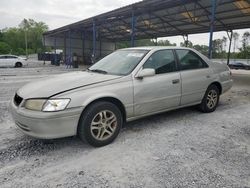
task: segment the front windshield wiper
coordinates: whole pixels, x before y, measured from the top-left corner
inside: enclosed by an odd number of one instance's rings
[[[87,69],[88,71],[95,72],[103,74],[107,74],[107,71],[102,70],[98,69]]]

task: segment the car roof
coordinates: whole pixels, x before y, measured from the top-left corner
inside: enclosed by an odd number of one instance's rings
[[[18,57],[18,56],[10,54],[1,54],[0,56],[13,56]]]
[[[205,62],[206,60],[206,63],[210,64],[211,62],[207,57],[198,51],[192,48],[185,47],[169,46],[143,46],[141,47],[135,47],[129,48],[119,49],[122,50],[132,50],[130,49],[137,50],[145,50],[154,51],[168,49],[173,50],[171,49],[180,50],[190,50],[194,52],[200,56]]]

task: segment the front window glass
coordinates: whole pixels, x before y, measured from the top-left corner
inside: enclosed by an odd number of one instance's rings
[[[138,50],[133,49],[129,50],[120,50],[116,51],[105,57],[92,66],[88,69],[90,71],[102,73],[107,74],[122,75],[126,75],[132,72],[132,71],[138,64],[146,54],[147,54],[148,50]]]
[[[4,57],[7,59],[14,59],[18,57],[14,56],[9,55],[9,56]]]
[[[172,72],[176,71],[176,64],[174,55],[172,50],[161,50],[156,52],[146,61],[146,62],[143,66],[143,68],[150,68],[155,69],[155,73],[158,74],[160,74]]]

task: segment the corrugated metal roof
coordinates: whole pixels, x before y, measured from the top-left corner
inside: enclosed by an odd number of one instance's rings
[[[92,32],[93,20],[95,21],[97,31],[102,38],[113,41],[126,40],[130,40],[131,34],[131,23],[132,11],[136,18],[135,31],[135,39],[148,38],[153,38],[200,33],[209,32],[211,9],[211,0],[145,0],[140,2],[130,5],[102,14],[53,30],[49,31],[44,34],[46,36],[54,36],[70,30],[77,32]],[[223,31],[247,28],[250,28],[250,0],[217,0],[216,14],[214,31]]]

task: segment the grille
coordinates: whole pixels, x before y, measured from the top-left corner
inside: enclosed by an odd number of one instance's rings
[[[23,98],[19,96],[16,94],[15,94],[14,98],[14,102],[16,106],[19,106],[23,99]]]

